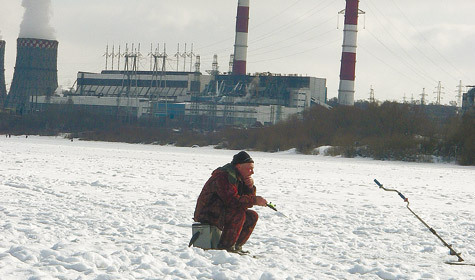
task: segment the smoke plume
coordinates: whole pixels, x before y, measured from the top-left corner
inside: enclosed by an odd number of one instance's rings
[[[30,38],[51,40],[55,40],[55,32],[54,28],[50,26],[50,19],[52,15],[51,0],[23,0],[22,5],[25,9],[23,20],[20,26],[20,31],[19,38]]]

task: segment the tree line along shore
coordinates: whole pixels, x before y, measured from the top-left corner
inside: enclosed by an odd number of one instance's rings
[[[256,125],[252,127],[204,127],[177,119],[122,119],[117,117],[100,115],[84,110],[72,110],[66,106],[19,116],[0,112],[0,133],[16,135],[64,135],[72,139],[77,138],[86,140],[154,144],[173,144],[179,146],[202,146],[213,145],[217,148],[232,149],[243,149],[270,152],[282,151],[294,148],[299,152],[305,154],[316,154],[320,146],[330,146],[325,155],[351,157],[367,157],[379,160],[396,160],[416,162],[430,162],[436,161],[454,162],[461,165],[475,165],[475,117],[473,113],[458,114],[455,107],[444,106],[416,105],[404,103],[386,102],[380,104],[364,102],[358,102],[353,106],[336,106],[330,109],[319,106],[312,107],[301,114],[271,126]]]

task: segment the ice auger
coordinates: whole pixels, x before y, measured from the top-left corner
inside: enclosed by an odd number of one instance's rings
[[[454,255],[457,256],[458,260],[457,262],[447,262],[445,263],[452,264],[458,264],[462,265],[466,263],[460,263],[464,261],[465,260],[461,257],[461,253],[457,253],[447,242],[440,237],[436,231],[432,228],[415,213],[409,206],[409,200],[400,192],[398,190],[386,188],[376,179],[374,179],[374,181],[379,187],[380,188],[386,191],[390,191],[395,192],[407,203],[406,206],[409,211],[420,221],[447,247],[448,247],[450,251],[450,255]],[[465,264],[468,265],[474,265],[472,264]]]

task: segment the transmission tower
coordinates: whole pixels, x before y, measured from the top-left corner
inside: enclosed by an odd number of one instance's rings
[[[183,71],[186,71],[186,59],[188,55],[187,54],[187,45],[185,42],[184,51],[181,55],[181,58],[182,56],[184,60],[183,63]]]
[[[425,101],[427,94],[425,93],[425,89],[424,87],[421,96],[420,94],[421,98],[421,105],[425,105]]]
[[[369,102],[371,103],[375,103],[374,90],[371,84],[370,89],[370,93]]]
[[[456,89],[457,94],[456,97],[457,103],[460,107],[462,106],[462,102],[463,92],[464,88],[462,84],[462,83],[461,79],[458,86],[457,87],[457,91]]]
[[[174,55],[177,59],[177,66],[176,71],[180,71],[178,70],[179,68],[179,59],[181,55],[180,52],[180,44],[178,43],[177,47],[177,51],[175,55]]]
[[[193,57],[195,57],[195,55],[193,51],[193,42],[191,45],[191,50],[189,54],[188,52],[188,57],[190,57],[190,72],[192,72],[192,65]]]
[[[162,54],[159,50],[159,44],[154,53],[150,54],[153,60],[152,79],[151,84],[149,90],[150,95],[150,99],[153,100],[160,96],[159,92],[162,87],[166,88],[166,61],[167,57],[166,50],[166,46],[164,43],[164,49]]]
[[[142,54],[140,50],[141,49],[141,45],[139,42],[138,46],[138,50],[136,51],[137,61],[137,67],[136,65],[137,71],[140,69],[138,69],[140,65],[140,61],[143,55]]]
[[[436,91],[433,93],[436,93],[436,104],[439,105],[441,104],[441,99],[442,99],[441,95],[445,93],[441,90],[445,88],[441,86],[441,81],[439,81],[438,84],[437,88],[436,86]]]
[[[148,55],[150,58],[150,70],[151,72],[153,68],[154,56],[153,47],[153,43],[151,43],[150,46],[150,53],[149,51]],[[158,48],[159,48],[159,44],[156,50],[156,53]]]
[[[114,70],[114,66],[115,50],[115,45],[113,45],[112,48],[111,59],[112,57],[111,70]]]
[[[118,52],[115,56],[117,57],[117,70],[119,70],[120,66],[120,59],[122,55],[121,53],[120,46],[121,48],[120,44],[118,48]]]
[[[139,62],[141,56],[140,49],[140,42],[138,48],[134,48],[134,44],[132,44],[132,49],[130,53],[126,52],[125,57],[125,62],[123,78],[122,83],[122,91],[125,87],[126,91],[127,102],[126,109],[126,118],[129,122],[131,119],[131,98],[135,97],[137,101],[138,95],[138,76],[137,74]],[[133,88],[133,91],[130,90]]]
[[[127,43],[126,48],[124,55],[125,62],[124,63],[124,70],[122,82],[122,88],[120,93],[119,91],[119,97],[124,90],[125,89],[126,96],[130,96],[131,92],[130,90],[135,80],[135,89],[138,83],[137,80],[138,62],[139,54],[135,49],[134,53],[134,46],[132,43],[132,51],[129,52]]]
[[[105,58],[105,70],[107,70],[108,66],[108,59],[110,55],[108,49],[108,43],[106,46],[106,51],[103,55]]]

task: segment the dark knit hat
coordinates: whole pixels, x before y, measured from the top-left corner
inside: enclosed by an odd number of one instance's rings
[[[237,154],[234,155],[233,158],[232,162],[231,162],[233,165],[247,163],[254,163],[253,159],[250,156],[247,152],[243,151],[242,151]]]

